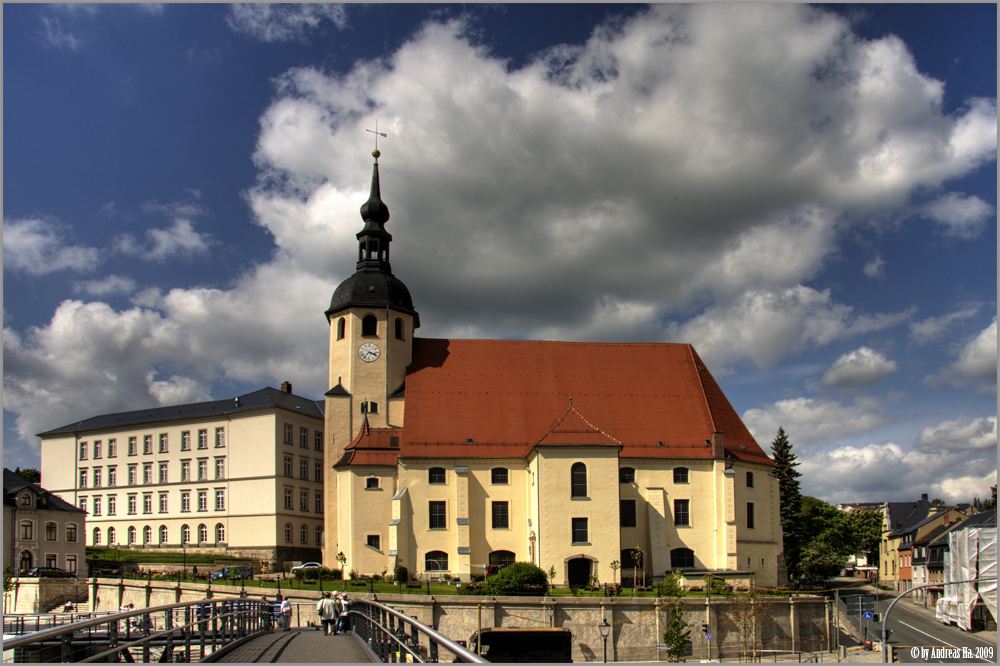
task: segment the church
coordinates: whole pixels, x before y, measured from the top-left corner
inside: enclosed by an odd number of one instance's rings
[[[778,584],[782,547],[777,480],[770,475],[772,462],[753,438],[690,343],[584,343],[552,341],[433,339],[415,337],[421,321],[408,288],[390,269],[389,210],[381,197],[376,149],[370,197],[362,206],[356,272],[337,287],[325,315],[329,323],[329,391],[325,394],[324,565],[338,568],[344,556],[346,573],[373,574],[404,568],[413,576],[467,581],[512,561],[529,561],[547,571],[556,585],[622,582],[652,583],[679,569],[690,583],[709,571],[722,577],[767,586]]]

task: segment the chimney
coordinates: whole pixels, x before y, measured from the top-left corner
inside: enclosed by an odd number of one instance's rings
[[[292,394],[292,385],[289,381],[284,381],[281,385],[281,391],[288,394]]]
[[[921,496],[921,500],[924,501],[928,501],[928,495],[927,493],[923,493]]]
[[[713,432],[712,437],[712,442],[713,458],[721,459],[725,457],[724,446],[723,442],[724,438],[723,432]]]

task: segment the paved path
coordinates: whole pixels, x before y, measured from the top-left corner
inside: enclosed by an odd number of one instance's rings
[[[311,628],[300,628],[286,632],[276,631],[256,638],[236,648],[218,660],[223,663],[370,663],[369,655],[358,645],[357,641],[352,635],[326,636],[322,631]]]

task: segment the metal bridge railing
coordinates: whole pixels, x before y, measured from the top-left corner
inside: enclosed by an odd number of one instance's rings
[[[364,641],[377,658],[384,663],[417,663],[447,661],[454,661],[466,663],[487,663],[485,660],[442,635],[432,628],[415,619],[375,601],[355,600],[349,603],[348,608],[351,630]]]
[[[84,611],[69,611],[71,612],[47,613],[15,614],[5,615],[3,621],[3,635],[8,636],[17,636],[71,623],[98,617],[103,617],[117,611],[102,611],[98,612]]]
[[[118,612],[48,628],[3,641],[4,661],[52,663],[105,661],[148,662],[198,661],[234,641],[270,630],[273,625],[271,604],[260,600],[232,598],[213,598],[167,605],[126,612]]]

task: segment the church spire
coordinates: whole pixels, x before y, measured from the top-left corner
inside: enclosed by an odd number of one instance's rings
[[[359,241],[359,255],[357,270],[362,271],[377,271],[391,275],[391,270],[389,262],[389,247],[392,237],[385,229],[384,225],[390,217],[388,208],[381,198],[379,181],[378,160],[380,153],[377,149],[372,154],[375,159],[371,184],[370,198],[360,207],[360,212],[365,224],[364,228],[356,235]]]

